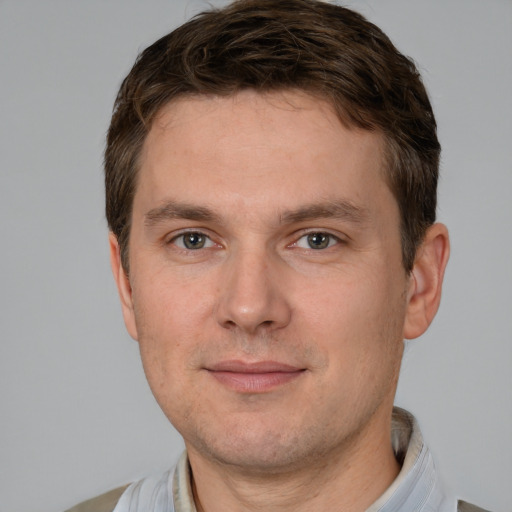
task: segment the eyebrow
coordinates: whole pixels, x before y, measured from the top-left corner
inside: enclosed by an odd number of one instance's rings
[[[205,207],[172,201],[169,201],[161,206],[149,210],[145,215],[145,225],[151,227],[165,221],[176,219],[185,219],[199,221],[205,221],[210,222],[219,221],[219,216],[215,214],[209,209]]]
[[[335,200],[328,202],[308,205],[288,212],[284,212],[281,216],[281,223],[294,223],[317,219],[328,218],[332,218],[357,224],[365,222],[369,217],[369,213],[367,209],[356,205],[346,200]]]
[[[355,205],[349,201],[345,200],[335,200],[331,201],[306,205],[297,209],[283,212],[280,216],[279,220],[279,224],[290,224],[312,220],[326,218],[332,218],[357,224],[361,224],[368,219],[368,209]],[[145,215],[145,225],[151,227],[166,221],[176,219],[184,219],[202,222],[221,222],[221,217],[206,207],[188,204],[170,200],[161,206],[149,210]]]

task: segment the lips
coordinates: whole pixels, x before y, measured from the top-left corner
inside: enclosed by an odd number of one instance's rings
[[[206,368],[210,375],[221,384],[239,393],[264,393],[289,383],[302,375],[306,369],[274,361],[247,362],[236,360],[229,360],[216,363]]]

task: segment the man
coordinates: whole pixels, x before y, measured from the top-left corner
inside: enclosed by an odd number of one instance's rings
[[[413,416],[393,406],[404,340],[416,338],[427,329],[439,306],[443,276],[449,253],[448,230],[435,222],[436,192],[440,148],[431,106],[415,66],[397,50],[379,29],[353,11],[315,0],[241,0],[221,10],[201,14],[144,51],[121,86],[109,131],[105,159],[107,208],[112,266],[128,331],[138,342],[148,382],[163,411],[184,438],[186,451],[173,471],[146,479],[82,505],[74,510],[210,512],[267,510],[420,511],[482,510],[446,495]]]

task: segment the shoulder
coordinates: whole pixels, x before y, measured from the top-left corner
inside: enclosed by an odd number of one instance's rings
[[[458,501],[457,512],[490,512],[487,510],[479,507],[464,501]]]
[[[127,485],[112,490],[106,493],[81,503],[65,511],[66,512],[113,512],[114,509],[119,499],[128,486]]]
[[[128,486],[129,485],[119,487],[101,495],[81,503],[65,511],[66,512],[112,512],[117,504],[121,496]],[[484,509],[464,501],[459,500],[457,504],[457,512],[490,512],[486,509]]]

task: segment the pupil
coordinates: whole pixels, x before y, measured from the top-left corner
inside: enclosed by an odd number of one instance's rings
[[[205,242],[204,238],[201,234],[197,233],[188,233],[184,238],[184,242],[185,246],[189,249],[196,249],[201,248],[203,247]]]
[[[325,234],[321,233],[313,233],[309,235],[308,236],[308,243],[312,249],[322,249],[327,247],[329,243],[329,236]]]

